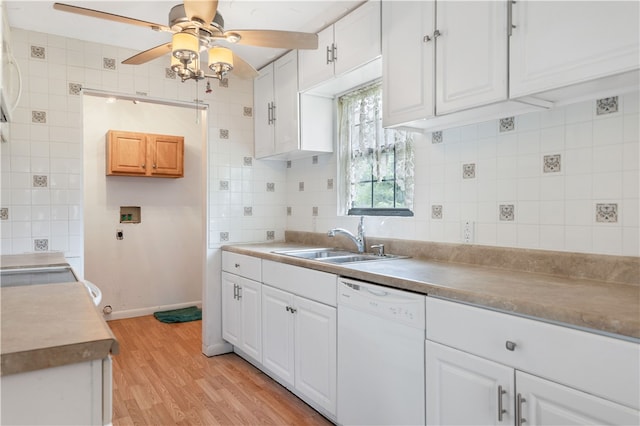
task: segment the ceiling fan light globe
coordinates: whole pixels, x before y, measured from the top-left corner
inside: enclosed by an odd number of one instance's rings
[[[172,38],[172,56],[182,62],[187,61],[187,63],[198,57],[199,41],[197,37],[191,34],[183,32],[179,33],[175,33]]]
[[[219,46],[215,46],[210,48],[208,53],[209,57],[208,64],[209,68],[217,74],[225,74],[233,69],[233,53],[230,49],[223,47]]]

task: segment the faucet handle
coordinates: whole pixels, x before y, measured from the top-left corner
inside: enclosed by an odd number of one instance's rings
[[[375,244],[370,246],[371,250],[372,249],[378,250],[377,251],[375,254],[378,256],[383,256],[385,255],[384,250],[384,244]]]

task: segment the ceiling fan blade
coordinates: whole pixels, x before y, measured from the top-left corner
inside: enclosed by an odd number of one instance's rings
[[[186,17],[192,20],[197,19],[208,25],[213,21],[217,10],[218,0],[184,0],[184,8]]]
[[[123,23],[146,27],[158,31],[162,31],[173,32],[170,28],[164,25],[144,21],[109,13],[81,7],[60,3],[54,3],[53,7],[57,10],[103,19]]]
[[[317,49],[318,45],[318,38],[317,34],[298,32],[271,30],[232,30],[225,31],[224,35],[231,43],[235,35],[240,36],[239,40],[235,42],[236,44],[257,46],[264,47],[294,49]]]
[[[238,77],[242,79],[252,79],[258,76],[260,74],[251,65],[240,57],[234,52],[233,55],[234,67],[231,73]]]
[[[171,43],[167,43],[152,48],[145,51],[139,53],[127,59],[122,62],[123,64],[138,65],[145,63],[160,57],[166,54],[171,52]]]

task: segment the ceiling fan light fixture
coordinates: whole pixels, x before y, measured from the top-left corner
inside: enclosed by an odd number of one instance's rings
[[[233,53],[230,49],[223,47],[219,46],[215,46],[209,49],[208,54],[209,58],[208,63],[209,68],[214,72],[216,77],[220,79],[224,77],[228,72],[232,70],[234,66],[233,57]]]
[[[197,37],[189,33],[183,32],[173,34],[172,39],[172,56],[176,58],[183,63],[188,63],[197,58],[199,49],[199,41]]]

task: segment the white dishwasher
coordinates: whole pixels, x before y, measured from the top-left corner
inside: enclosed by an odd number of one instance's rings
[[[341,425],[425,425],[425,366],[424,357],[425,325],[425,296],[340,277],[338,284],[338,336],[337,423]]]

